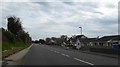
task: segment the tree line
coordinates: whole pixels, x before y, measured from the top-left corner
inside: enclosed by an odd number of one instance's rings
[[[6,45],[6,43],[10,43],[15,44],[17,43],[15,42],[22,43],[25,45],[30,45],[31,44],[31,40],[32,40],[28,32],[25,32],[22,26],[22,22],[21,22],[19,17],[13,16],[11,16],[7,18],[7,29],[1,28],[0,29],[1,31],[2,29],[2,41],[3,49]]]
[[[55,45],[68,44],[69,43],[68,40],[68,36],[66,35],[61,35],[61,36],[57,38],[58,37],[50,37],[52,38],[49,37],[45,39],[41,39],[33,41],[31,42],[35,43],[39,43],[49,45]]]

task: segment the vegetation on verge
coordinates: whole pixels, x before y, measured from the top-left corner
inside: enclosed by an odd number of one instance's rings
[[[20,18],[13,16],[11,16],[6,19],[8,20],[7,29],[1,28],[0,27],[0,31],[2,31],[2,51],[9,50],[15,48],[21,48],[19,47],[24,48],[25,48],[29,46],[31,43],[31,37],[30,37],[28,32],[25,32],[23,28],[21,23]]]

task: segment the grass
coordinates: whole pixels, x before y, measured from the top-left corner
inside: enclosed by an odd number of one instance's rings
[[[26,48],[30,46],[29,45],[19,42],[12,43],[4,42],[2,44],[2,58],[8,57],[9,56],[17,52],[21,51],[21,50]]]
[[[29,46],[23,43],[18,42],[12,43],[5,42],[7,43],[3,42],[2,45],[2,51],[7,50],[14,48],[27,48]]]

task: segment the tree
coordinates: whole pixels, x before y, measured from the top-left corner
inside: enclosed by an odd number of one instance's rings
[[[31,42],[31,38],[28,33],[29,32],[19,31],[18,37],[25,43],[28,44]]]
[[[56,37],[51,37],[51,39],[55,41],[56,39]]]
[[[51,39],[55,42],[53,43],[57,44],[57,38],[55,37],[51,37]]]
[[[57,45],[61,45],[61,42],[62,44],[61,38],[56,38],[56,43]]]
[[[18,32],[23,30],[20,20],[21,19],[14,16],[10,16],[12,17],[8,17],[7,21],[8,19],[8,23],[7,27],[8,31],[12,32],[14,35],[18,35],[19,33]]]
[[[7,41],[12,43],[15,42],[15,35],[9,31],[8,31],[3,28],[2,29],[2,40],[7,40]]]
[[[46,44],[49,44],[51,40],[51,38],[46,38]]]
[[[37,40],[35,40],[34,43],[39,43],[39,41]]]
[[[13,16],[11,16],[7,18],[8,22],[7,28],[8,30],[8,32],[10,32],[14,34],[15,37],[16,35],[16,39],[18,39],[20,41],[24,42],[26,44],[30,44],[31,42],[31,38],[28,33],[29,32],[25,32],[22,27],[22,25],[20,19],[20,18]]]
[[[61,38],[62,43],[67,41],[67,35],[62,35]]]
[[[45,44],[45,41],[43,39],[39,39],[39,43],[44,44]]]

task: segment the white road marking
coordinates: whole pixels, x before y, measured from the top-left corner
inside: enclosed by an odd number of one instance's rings
[[[67,57],[69,57],[71,56],[64,54],[60,54]]]
[[[58,51],[54,51],[56,53],[60,53]]]
[[[55,52],[56,53],[60,53],[60,52],[52,50],[49,50]]]
[[[81,62],[86,63],[90,65],[95,65],[91,63],[83,60],[77,59],[79,58],[73,58],[76,60]]]
[[[64,54],[60,54],[64,56],[66,55]]]
[[[71,57],[68,55],[66,55],[66,57]]]

